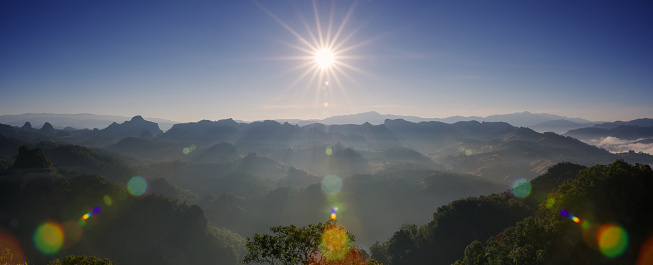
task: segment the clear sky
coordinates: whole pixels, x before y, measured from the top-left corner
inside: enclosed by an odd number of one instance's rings
[[[42,113],[90,113],[164,118],[180,122],[231,118],[242,120],[297,118],[306,119],[373,111],[388,114],[441,118],[456,115],[481,116],[527,111],[606,121],[653,117],[653,6],[648,1],[496,1],[492,0],[428,1],[373,0],[369,1],[283,0],[239,1],[104,1],[100,0],[56,1],[5,0],[0,2],[0,114]],[[324,46],[332,49],[322,67],[316,66],[315,52]]]

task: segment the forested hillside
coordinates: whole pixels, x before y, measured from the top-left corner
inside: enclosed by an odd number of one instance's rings
[[[433,221],[425,225],[403,225],[388,241],[375,243],[370,250],[373,258],[385,264],[615,264],[651,264],[653,260],[653,226],[653,215],[649,209],[649,202],[653,200],[651,190],[653,186],[653,172],[649,166],[617,161],[609,165],[599,165],[589,168],[567,163],[559,164],[550,168],[547,173],[527,183],[514,187],[511,192],[458,200],[440,208],[434,213]]]
[[[30,264],[44,264],[53,258],[71,255],[90,255],[109,258],[121,264],[235,264],[242,258],[244,242],[242,237],[223,228],[214,227],[208,223],[201,208],[184,204],[158,194],[144,194],[137,185],[119,186],[109,182],[102,176],[74,172],[60,167],[54,167],[41,150],[22,146],[12,167],[0,172],[0,202],[2,209],[0,224],[4,232],[13,235],[2,239],[17,241],[19,249],[12,249],[18,255],[15,261],[25,260]]]

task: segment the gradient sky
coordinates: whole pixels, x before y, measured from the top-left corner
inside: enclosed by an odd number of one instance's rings
[[[388,114],[439,117],[501,114],[526,111],[605,121],[653,117],[653,8],[648,1],[401,1],[382,0],[360,1],[235,1],[48,1],[4,0],[0,5],[0,115],[28,113],[87,113],[164,118],[180,122],[225,119],[252,120],[294,118],[308,119],[372,111]],[[333,38],[338,28],[346,21],[336,42],[342,54],[335,58],[341,63],[328,84],[311,78],[313,59],[302,39],[312,42],[311,33],[319,40],[315,11],[317,10],[322,36]],[[332,16],[331,35],[327,29]]]

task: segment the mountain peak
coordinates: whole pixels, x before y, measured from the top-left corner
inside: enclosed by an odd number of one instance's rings
[[[134,122],[135,121],[142,122],[140,121],[145,121],[145,120],[142,116],[138,115],[136,116],[134,116],[130,121]]]
[[[25,123],[21,128],[21,129],[30,130],[32,129],[32,126],[30,122],[25,122]]]

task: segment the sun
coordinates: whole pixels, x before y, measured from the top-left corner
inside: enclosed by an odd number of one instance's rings
[[[332,103],[336,100],[348,101],[348,88],[354,85],[360,86],[355,78],[349,74],[353,72],[360,74],[368,75],[368,73],[351,64],[352,61],[366,57],[358,55],[356,51],[373,41],[374,39],[360,42],[355,40],[354,36],[360,28],[352,30],[348,28],[348,22],[353,13],[356,1],[352,2],[338,26],[334,22],[336,10],[335,4],[331,4],[331,9],[326,21],[320,18],[317,1],[312,1],[315,22],[312,26],[305,20],[303,15],[299,16],[304,28],[300,33],[301,27],[293,28],[255,0],[254,3],[289,32],[295,38],[294,42],[279,41],[297,51],[297,55],[277,57],[281,60],[296,60],[300,63],[295,67],[291,68],[286,72],[301,72],[289,85],[284,85],[285,89],[281,94],[295,94],[300,87],[302,97],[311,94],[315,96],[314,106],[322,106],[327,109],[337,105]]]
[[[320,69],[327,69],[331,67],[334,64],[335,58],[334,54],[330,49],[324,48],[322,49],[321,49],[315,53],[315,62]]]

